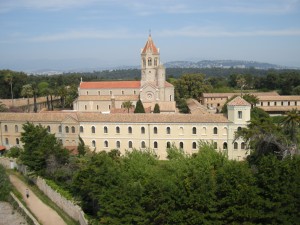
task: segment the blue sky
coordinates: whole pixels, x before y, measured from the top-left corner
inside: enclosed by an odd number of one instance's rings
[[[144,47],[150,28],[154,42],[160,49],[162,62],[177,60],[229,59],[258,61],[288,66],[300,67],[300,0],[175,0],[31,0],[0,0],[0,69],[24,70],[53,69],[61,70],[130,65],[140,65],[140,49]]]

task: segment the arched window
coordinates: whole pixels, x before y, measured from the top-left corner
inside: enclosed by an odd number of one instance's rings
[[[197,134],[197,129],[198,128],[194,127],[192,129],[192,134]]]
[[[154,58],[154,66],[157,66],[158,64],[158,59],[156,58]]]
[[[97,107],[97,110],[99,110],[99,105],[95,106]]]
[[[95,133],[95,127],[93,125],[91,128],[91,132],[94,133]]]
[[[148,66],[152,66],[152,58],[149,57],[148,60]]]
[[[68,133],[69,133],[69,127],[67,125],[65,128],[65,132]]]
[[[108,129],[105,125],[104,129],[104,133],[108,133]]]
[[[197,149],[197,144],[198,143],[194,142],[192,144],[192,149]]]
[[[158,133],[158,131],[157,127],[154,127],[153,129],[153,133],[156,134]]]
[[[216,127],[214,127],[213,132],[213,134],[218,134],[218,128]]]
[[[183,135],[184,133],[184,131],[183,127],[180,127],[180,134]]]
[[[234,142],[234,149],[238,149],[238,143],[236,142]]]
[[[213,145],[214,145],[214,149],[217,149],[218,147],[217,142],[214,142]]]
[[[145,141],[142,141],[141,144],[141,148],[146,148]]]
[[[58,130],[59,133],[63,132],[62,131],[62,127],[63,126],[59,125]]]
[[[241,149],[245,149],[245,143],[243,141],[241,144]]]
[[[242,130],[241,126],[240,128],[239,126],[237,129],[238,132]]]
[[[17,134],[18,130],[18,125],[15,125],[15,131]]]
[[[19,145],[19,138],[16,138],[16,145]]]
[[[116,148],[118,148],[119,150],[120,146],[120,141],[116,141]]]
[[[145,134],[145,127],[141,127],[141,134]]]
[[[168,149],[171,148],[171,143],[169,142],[167,142],[167,147]]]
[[[206,135],[206,127],[203,127],[202,130],[203,134]]]
[[[47,126],[47,130],[50,134],[51,130],[50,126]]]
[[[166,133],[169,134],[171,134],[171,128],[169,127],[166,128]]]
[[[8,138],[5,138],[5,144],[8,145],[9,145],[9,141]]]
[[[224,142],[223,145],[223,149],[226,150],[227,148],[227,142]]]
[[[143,67],[146,67],[146,60],[147,59],[143,58]]]
[[[131,134],[132,134],[132,127],[128,127],[128,133]]]
[[[179,144],[180,149],[183,149],[184,148],[184,144],[185,143],[181,142]]]
[[[120,131],[120,127],[117,126],[116,129],[116,133],[118,133],[119,135]]]
[[[71,128],[72,133],[75,133],[75,127],[73,125]]]
[[[87,105],[85,105],[85,110],[87,110]]]
[[[108,141],[104,141],[104,147],[107,148],[108,146]]]
[[[129,141],[128,144],[128,148],[130,148],[131,150],[132,146],[132,141]]]
[[[80,133],[83,133],[84,131],[84,130],[83,126],[80,126]]]
[[[96,143],[93,139],[92,143],[92,147],[96,147]]]
[[[227,127],[224,127],[223,131],[223,135],[227,135],[227,131],[228,131]]]
[[[4,127],[5,132],[8,132],[8,126],[6,124]]]
[[[154,144],[154,148],[158,148],[158,144],[155,140]]]

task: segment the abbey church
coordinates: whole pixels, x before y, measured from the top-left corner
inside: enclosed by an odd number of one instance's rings
[[[122,102],[131,101],[134,106],[140,97],[145,109],[148,109],[149,112],[153,112],[155,104],[158,104],[160,108],[160,112],[166,114],[174,114],[176,111],[176,106],[174,98],[174,86],[166,81],[166,71],[164,66],[160,62],[160,55],[159,48],[156,47],[152,39],[151,35],[149,35],[148,39],[143,49],[141,49],[141,81],[112,81],[90,82],[81,82],[78,91],[79,96],[74,103],[74,110],[78,111],[107,113],[115,111],[115,109],[122,109]]]

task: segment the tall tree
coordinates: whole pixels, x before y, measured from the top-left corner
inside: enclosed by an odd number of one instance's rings
[[[54,134],[48,133],[47,128],[45,128],[40,125],[35,126],[35,125],[31,123],[27,123],[23,125],[23,131],[21,134],[21,140],[24,145],[24,150],[20,156],[20,160],[32,171],[40,175],[44,175],[47,168],[47,161],[50,157],[54,157],[56,161],[59,166],[63,165],[68,162],[69,152],[63,148],[61,143],[57,140]]]
[[[21,94],[22,96],[27,98],[27,112],[31,111],[30,110],[29,105],[29,98],[33,96],[33,90],[31,85],[29,84],[27,84],[23,86],[22,89]]]
[[[154,109],[153,113],[160,113],[160,108],[158,103],[156,103]]]
[[[129,110],[133,107],[133,103],[130,101],[126,101],[122,103],[122,107],[126,108],[128,113],[129,113]]]
[[[296,109],[294,109],[286,113],[286,116],[283,118],[282,123],[285,134],[287,134],[291,141],[295,146],[295,147],[298,152],[298,146],[299,132],[300,118],[300,114],[298,110]]]
[[[136,109],[135,107],[134,113],[145,113],[145,111],[142,101],[139,99],[136,104]]]

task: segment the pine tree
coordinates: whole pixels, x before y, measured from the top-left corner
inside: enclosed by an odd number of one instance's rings
[[[160,113],[160,109],[159,104],[156,103],[154,109],[153,113]]]
[[[134,113],[145,113],[145,111],[142,101],[139,99],[137,102],[136,107],[134,111]]]

